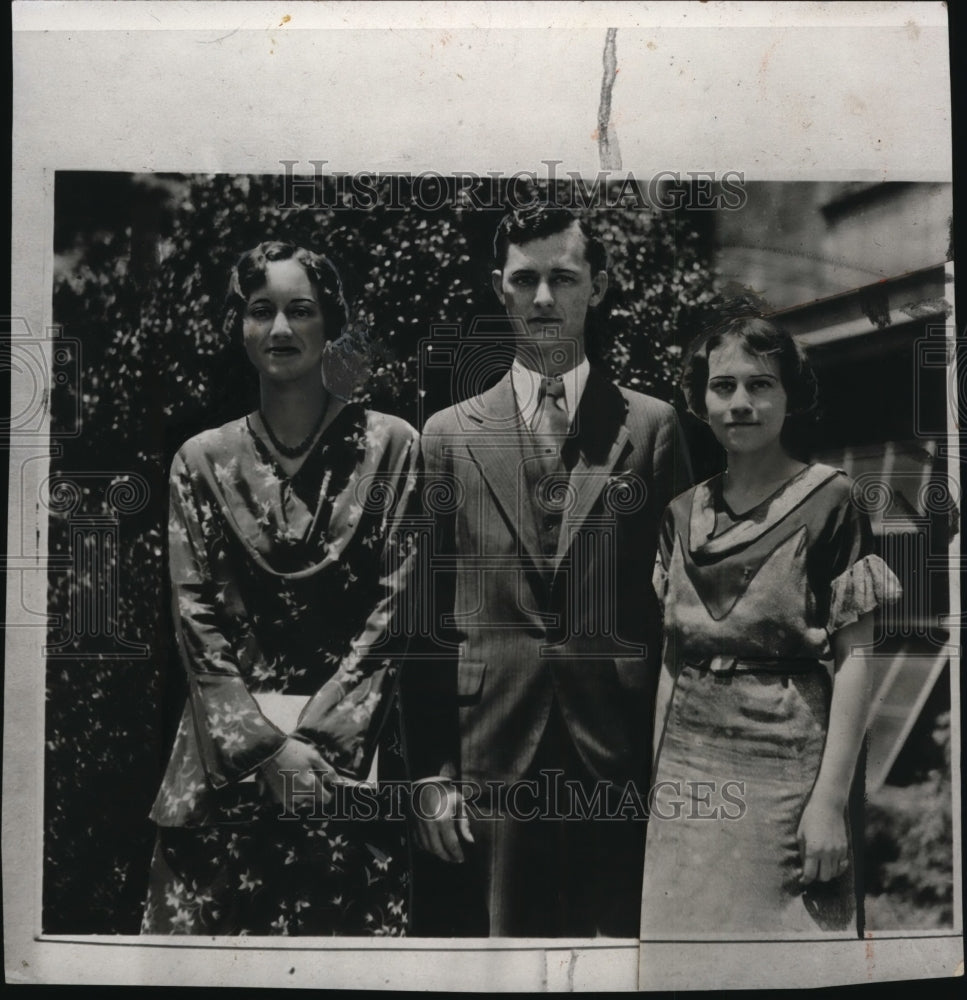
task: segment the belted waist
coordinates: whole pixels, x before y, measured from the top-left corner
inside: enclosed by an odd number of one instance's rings
[[[718,675],[728,675],[742,673],[759,673],[802,674],[822,668],[822,662],[814,658],[764,658],[721,656],[698,658],[685,656],[682,660],[683,665]]]

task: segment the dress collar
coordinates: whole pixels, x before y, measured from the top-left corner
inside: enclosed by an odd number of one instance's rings
[[[841,470],[818,463],[808,466],[791,477],[770,496],[762,501],[719,535],[713,537],[716,523],[716,500],[721,490],[721,474],[698,485],[693,493],[689,526],[689,551],[695,555],[719,556],[744,547],[759,538],[787,516],[818,488],[835,476],[842,474]]]

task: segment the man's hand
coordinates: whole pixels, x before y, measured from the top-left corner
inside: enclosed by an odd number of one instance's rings
[[[289,737],[280,752],[260,766],[259,771],[264,784],[273,798],[282,805],[286,812],[293,813],[305,810],[315,813],[325,807],[332,799],[332,792],[328,780],[330,776],[336,777],[336,773],[315,748],[301,740]]]
[[[848,843],[844,810],[833,807],[820,800],[811,797],[804,811],[797,833],[802,861],[801,882],[808,884],[816,880],[823,882],[829,881],[842,875],[848,867]]]
[[[469,843],[474,842],[466,812],[463,796],[446,778],[436,778],[414,784],[411,807],[414,818],[417,844],[424,850],[447,862],[460,863],[465,860],[460,838]]]

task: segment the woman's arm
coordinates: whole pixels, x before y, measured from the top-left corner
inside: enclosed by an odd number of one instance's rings
[[[293,735],[318,747],[331,765],[350,778],[365,778],[395,691],[398,663],[404,652],[408,637],[401,625],[403,604],[415,596],[409,589],[417,549],[414,536],[419,512],[418,472],[419,468],[419,441],[415,431],[401,451],[394,476],[389,484],[391,498],[383,519],[379,597],[338,670],[305,705]]]
[[[857,759],[864,739],[870,703],[871,675],[866,654],[873,640],[873,613],[867,612],[832,635],[835,670],[827,736],[819,773],[799,826],[798,835],[803,864],[802,882],[827,881],[843,873],[848,863],[848,846],[846,810]]]
[[[174,633],[181,660],[188,676],[189,698],[198,748],[209,782],[217,789],[248,775],[281,751],[287,738],[261,714],[244,681],[233,648],[225,636],[208,559],[206,532],[219,513],[207,502],[198,502],[189,465],[181,451],[173,462],[170,479],[168,559],[172,590]]]

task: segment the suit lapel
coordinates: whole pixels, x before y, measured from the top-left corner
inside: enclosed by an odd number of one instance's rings
[[[532,511],[532,499],[528,494],[524,472],[524,464],[527,459],[522,446],[518,410],[509,371],[494,387],[464,405],[464,416],[480,425],[480,432],[467,439],[466,446],[480,469],[483,477],[511,527],[516,530],[521,545],[533,560],[541,553]]]
[[[566,515],[559,537],[554,569],[558,569],[572,542],[574,533],[580,527],[595,504],[608,481],[611,473],[629,444],[629,433],[626,425],[627,403],[617,388],[602,375],[591,368],[573,429],[576,435],[565,447],[577,451],[577,456],[571,472],[571,485],[576,494],[574,506]]]

